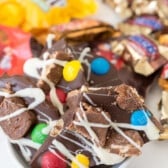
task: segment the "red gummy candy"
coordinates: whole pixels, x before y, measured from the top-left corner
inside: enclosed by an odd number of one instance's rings
[[[65,168],[67,167],[66,162],[65,162],[61,159],[65,159],[64,158],[61,154],[58,155],[62,158],[60,158],[56,155],[49,151],[48,151],[44,153],[41,159],[41,168]]]

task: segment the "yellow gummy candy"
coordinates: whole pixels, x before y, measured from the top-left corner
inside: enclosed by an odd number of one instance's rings
[[[65,80],[69,82],[75,80],[81,68],[81,63],[79,61],[75,60],[71,61],[65,64],[63,71],[63,76]]]
[[[90,165],[89,160],[90,159],[86,156],[82,154],[77,154],[79,155],[75,155],[77,156],[75,157],[79,163],[81,163],[85,168],[89,168],[89,163]],[[74,161],[72,161],[71,166],[71,168],[80,168],[76,162]]]
[[[0,4],[0,23],[7,26],[17,27],[21,25],[24,21],[24,16],[25,16],[24,12],[24,8],[18,3],[13,1],[14,2],[10,1],[5,1],[1,3]]]

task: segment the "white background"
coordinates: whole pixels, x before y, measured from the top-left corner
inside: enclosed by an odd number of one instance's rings
[[[142,151],[142,155],[136,158],[132,159],[131,163],[126,167],[129,168],[168,168],[168,164],[167,160],[168,156],[168,141],[164,141],[160,142],[153,142],[148,144],[144,146]],[[10,150],[10,149],[4,135],[2,133],[0,129],[0,168],[22,168],[22,166],[18,165],[18,162],[15,157]],[[151,89],[146,101],[148,105],[149,109],[155,113],[158,117],[157,109],[157,105],[159,101],[160,97],[160,90],[154,85]],[[116,25],[116,24],[119,20],[117,16],[108,8],[103,5],[101,5],[101,7],[95,17]]]

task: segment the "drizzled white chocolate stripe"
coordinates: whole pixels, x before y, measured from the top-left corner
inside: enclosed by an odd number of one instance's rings
[[[28,60],[27,60],[24,65],[24,72],[28,75],[37,79],[41,79],[43,80],[49,85],[50,89],[50,94],[49,92],[51,100],[51,101],[55,107],[56,106],[59,110],[60,114],[62,115],[64,114],[63,110],[63,106],[61,102],[59,100],[55,91],[55,87],[54,83],[47,78],[41,77],[42,76],[46,76],[44,75],[43,74],[44,74],[46,70],[46,66],[52,64],[57,64],[64,67],[67,62],[68,61],[63,61],[56,59],[40,60],[42,59],[36,58],[32,58]],[[38,73],[38,69],[41,69],[42,67],[42,75],[41,75]]]
[[[29,110],[33,109],[40,104],[45,100],[45,95],[41,89],[37,88],[26,88],[21,90],[20,90],[12,94],[0,91],[0,96],[3,96],[7,98],[14,97],[23,97],[21,98],[28,97],[32,98],[35,100],[26,108],[22,108],[17,110],[10,114],[6,115],[2,117],[0,117],[0,121],[8,120],[9,119],[17,116]]]
[[[41,144],[36,143],[30,140],[31,139],[22,138],[18,140],[14,140],[10,139],[8,140],[13,144],[17,144],[19,147],[22,154],[26,161],[30,161],[32,156],[32,152],[31,151],[28,147],[30,147],[37,150],[40,148]]]

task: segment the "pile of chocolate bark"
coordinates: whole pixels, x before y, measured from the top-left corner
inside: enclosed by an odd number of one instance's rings
[[[25,75],[19,75],[11,76],[5,75],[0,78],[0,125],[8,137],[10,142],[24,160],[33,168],[102,168],[110,167],[121,163],[128,158],[141,154],[141,149],[144,144],[152,140],[167,139],[167,134],[168,110],[166,104],[168,97],[168,81],[168,69],[166,64],[168,59],[168,48],[166,23],[162,21],[163,16],[166,17],[166,13],[150,13],[136,13],[132,8],[134,1],[127,1],[127,10],[131,11],[129,17],[115,29],[110,25],[93,19],[75,20],[66,24],[51,27],[51,29],[34,35],[36,39],[31,41],[31,45],[34,56],[26,61],[23,70]],[[161,122],[157,120],[145,104],[144,99],[150,88],[154,80],[159,78],[159,83],[164,89],[161,103]]]

